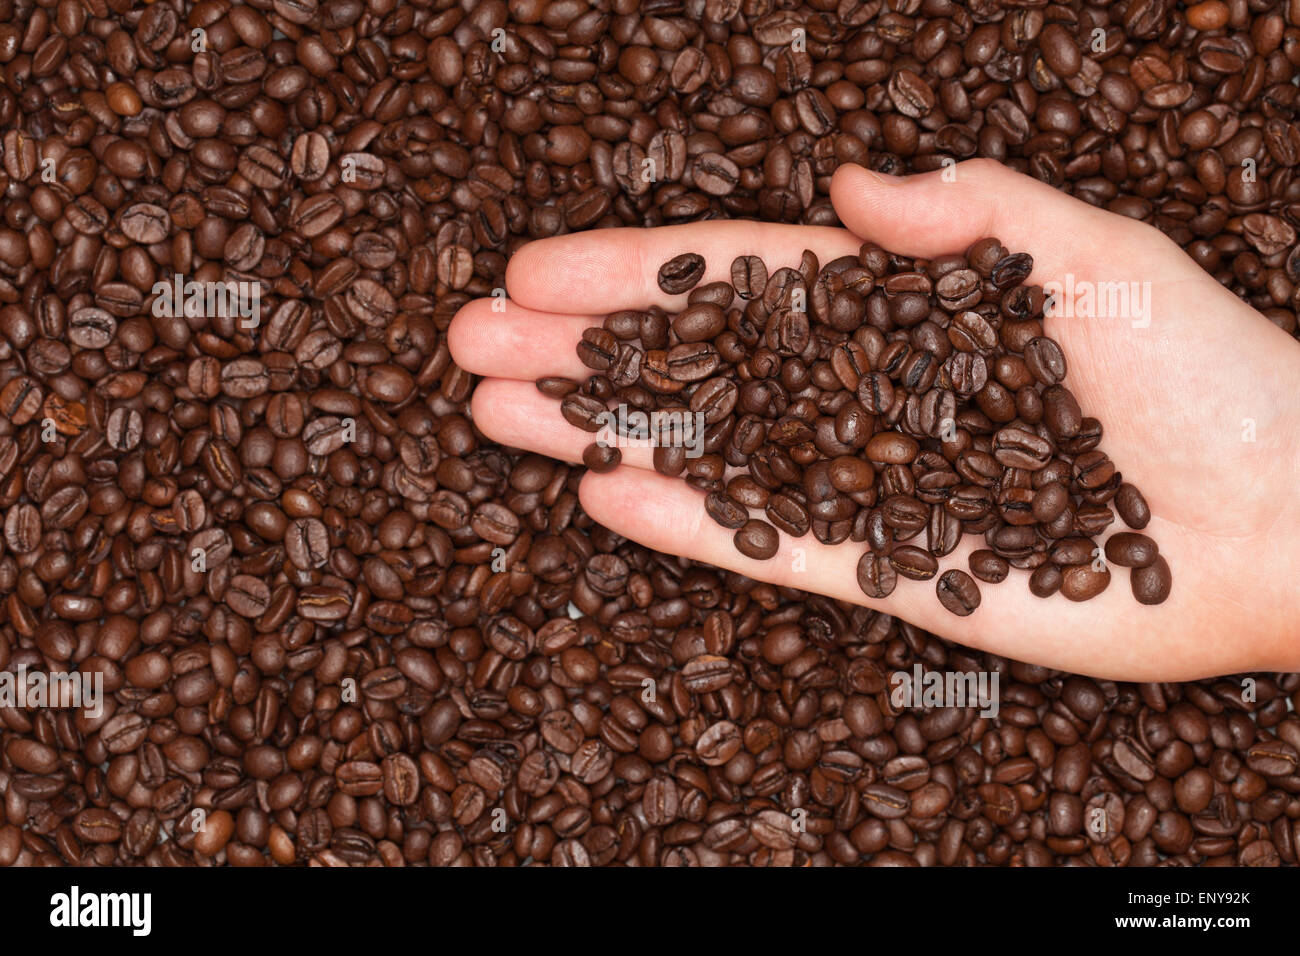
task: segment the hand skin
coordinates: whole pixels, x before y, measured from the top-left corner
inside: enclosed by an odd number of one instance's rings
[[[812,249],[823,263],[858,250],[864,238],[903,255],[925,257],[962,252],[976,239],[995,235],[1009,251],[1032,253],[1035,268],[1028,282],[1150,281],[1151,325],[1138,329],[1129,318],[1047,318],[1046,333],[1061,344],[1069,362],[1066,382],[1084,411],[1104,424],[1101,448],[1145,496],[1153,516],[1146,530],[1172,568],[1172,594],[1162,606],[1140,606],[1131,594],[1128,569],[1113,568],[1111,585],[1085,604],[1031,596],[1024,570],[997,585],[979,583],[983,603],[973,615],[958,619],[938,603],[934,583],[904,580],[886,600],[867,600],[855,582],[862,544],[823,545],[812,537],[781,537],[780,552],[766,563],[745,558],[732,545],[732,535],[705,515],[702,492],[652,471],[649,448],[624,448],[623,465],[606,475],[585,474],[579,493],[585,512],[607,528],[661,552],[683,555],[757,579],[874,607],[960,643],[1051,668],[1117,680],[1178,681],[1232,673],[1300,670],[1300,400],[1300,344],[1218,284],[1164,235],[1145,224],[1095,208],[991,161],[974,159],[948,170],[895,180],[852,165],[836,172],[830,194],[845,229],[716,220],[654,229],[607,229],[537,241],[521,249],[508,264],[506,311],[494,313],[491,300],[472,301],[457,314],[448,335],[456,364],[483,378],[472,399],[473,422],[489,439],[575,463],[592,436],[568,425],[532,382],[540,376],[587,377],[574,349],[581,333],[615,309],[682,308],[687,296],[665,296],[656,285],[658,265],[682,251],[706,257],[705,282],[727,279],[736,255],[759,254],[771,269],[797,265],[803,249]],[[968,569],[967,557],[984,539],[969,534],[940,567]],[[804,570],[795,571],[795,549],[804,549]],[[1246,420],[1254,420],[1255,441],[1246,441]],[[1126,529],[1118,518],[1105,535]]]

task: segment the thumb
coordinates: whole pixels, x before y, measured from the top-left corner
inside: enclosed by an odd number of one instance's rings
[[[1078,263],[1139,262],[1152,266],[1152,255],[1174,244],[1153,242],[1160,232],[1131,219],[1101,210],[1067,195],[1039,181],[988,159],[973,159],[943,169],[907,177],[893,177],[856,166],[841,166],[833,176],[830,193],[839,220],[856,234],[899,254],[927,258],[965,251],[975,240],[995,236],[1011,252],[1031,252],[1035,268],[1028,281],[1041,284],[1045,277],[1059,275]]]

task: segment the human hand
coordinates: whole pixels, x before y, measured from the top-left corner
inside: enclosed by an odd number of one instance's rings
[[[854,166],[837,171],[830,194],[846,229],[715,220],[649,230],[605,230],[539,241],[522,249],[509,263],[505,312],[493,312],[491,299],[472,302],[459,312],[448,335],[451,352],[461,368],[484,377],[471,402],[475,425],[496,442],[577,463],[592,436],[569,425],[532,383],[541,376],[588,377],[574,350],[582,331],[618,309],[682,308],[686,296],[665,296],[655,283],[659,265],[681,252],[696,251],[707,260],[703,283],[727,278],[736,255],[759,254],[772,269],[798,264],[802,249],[812,249],[823,262],[856,252],[864,238],[902,255],[928,257],[962,251],[979,237],[995,236],[1011,251],[1028,251],[1035,260],[1031,283],[1149,283],[1150,325],[1136,327],[1131,318],[1046,318],[1045,333],[1060,342],[1068,361],[1067,384],[1084,411],[1105,426],[1101,447],[1148,500],[1153,518],[1146,529],[1173,570],[1174,590],[1163,605],[1143,606],[1134,601],[1122,568],[1106,592],[1085,603],[1033,597],[1020,570],[999,585],[981,585],[982,606],[970,617],[955,618],[936,601],[933,582],[901,581],[889,598],[869,601],[858,587],[855,572],[864,545],[782,536],[779,553],[769,561],[753,561],[735,551],[732,533],[707,518],[701,491],[652,471],[650,448],[624,449],[623,464],[611,473],[585,475],[579,496],[592,519],[644,545],[772,582],[878,608],[953,640],[1020,660],[1112,679],[1170,681],[1252,670],[1300,669],[1300,627],[1294,622],[1300,561],[1300,505],[1291,487],[1300,469],[1300,415],[1294,395],[1300,376],[1300,345],[1222,287],[1155,228],[1095,208],[997,164],[979,160],[898,181]],[[940,567],[964,569],[983,539],[969,534]],[[804,561],[791,562],[794,548],[804,549]]]

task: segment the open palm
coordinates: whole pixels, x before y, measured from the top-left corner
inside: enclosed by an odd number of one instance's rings
[[[1300,416],[1294,394],[1300,375],[1300,345],[1214,281],[1162,234],[1148,226],[1094,208],[992,162],[978,160],[900,181],[851,166],[837,172],[830,193],[846,229],[721,221],[644,230],[614,229],[543,240],[521,249],[508,266],[506,309],[494,312],[492,299],[472,302],[459,312],[450,330],[450,348],[459,366],[483,378],[471,406],[476,427],[497,442],[576,463],[592,436],[564,422],[557,403],[539,393],[532,382],[542,376],[587,377],[574,349],[582,331],[618,309],[681,308],[686,297],[662,294],[655,281],[659,265],[681,252],[696,251],[707,260],[704,282],[726,279],[736,255],[759,254],[772,269],[797,264],[804,248],[826,261],[856,252],[864,238],[904,255],[923,257],[962,251],[977,238],[996,235],[1008,249],[1034,255],[1034,284],[1136,283],[1149,297],[1149,325],[1133,316],[1048,317],[1045,331],[1062,345],[1070,365],[1066,382],[1087,414],[1105,425],[1101,448],[1144,494],[1154,515],[1147,529],[1174,572],[1173,592],[1161,606],[1141,606],[1133,598],[1123,568],[1103,595],[1083,604],[1031,596],[1026,572],[1014,571],[1002,585],[982,585],[983,603],[970,617],[956,618],[938,604],[932,582],[901,581],[888,599],[865,599],[854,573],[864,545],[782,536],[779,554],[769,561],[753,561],[735,551],[731,533],[706,517],[701,491],[653,472],[649,448],[624,449],[623,465],[608,474],[587,473],[579,491],[584,508],[598,523],[661,552],[679,554],[760,579],[878,608],[954,640],[1006,656],[1080,673],[1129,680],[1180,680],[1247,670],[1288,670],[1300,667],[1300,625],[1295,624],[1296,582],[1300,575],[1300,505],[1292,488],[1300,469]],[[940,566],[963,568],[983,538],[968,535]]]

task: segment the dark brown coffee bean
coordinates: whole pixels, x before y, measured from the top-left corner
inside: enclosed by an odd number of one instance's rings
[[[1137,489],[1129,483],[1122,483],[1115,496],[1116,509],[1126,525],[1136,530],[1144,530],[1150,519],[1150,512],[1145,500]]]
[[[168,236],[172,225],[170,216],[166,209],[150,203],[139,202],[125,207],[119,215],[118,222],[123,234],[133,242],[148,245],[161,242]]]
[[[860,557],[857,567],[857,581],[864,594],[873,599],[881,599],[890,595],[896,586],[897,580],[895,569],[890,563],[887,556],[868,551]]]
[[[1172,588],[1172,578],[1168,564],[1164,557],[1157,555],[1152,563],[1146,567],[1134,568],[1130,573],[1130,582],[1133,593],[1138,602],[1145,605],[1154,605],[1162,603],[1168,598]]]
[[[1059,345],[1052,339],[1040,336],[1030,340],[1024,349],[1025,363],[1029,370],[1040,383],[1050,386],[1058,384],[1065,379],[1067,367],[1064,355]]]
[[[598,443],[590,443],[583,452],[583,464],[591,471],[598,474],[606,473],[615,469],[621,462],[621,453],[619,448]]]
[[[1158,547],[1152,539],[1144,535],[1132,532],[1119,532],[1108,539],[1105,546],[1105,558],[1112,564],[1124,567],[1143,568],[1151,565],[1158,555]]]
[[[329,143],[321,133],[313,131],[300,134],[295,140],[290,155],[290,170],[294,176],[301,180],[308,182],[317,180],[324,176],[328,170],[330,157]]]
[[[1034,597],[1047,598],[1061,590],[1063,583],[1063,574],[1060,568],[1053,564],[1044,564],[1034,570],[1030,577],[1029,588]],[[1088,582],[1077,582],[1083,584]]]
[[[104,309],[88,307],[76,310],[69,318],[67,333],[72,344],[84,349],[104,349],[112,342],[116,334],[118,324],[116,319]]]
[[[749,519],[747,510],[724,493],[714,492],[707,496],[705,502],[705,508],[710,517],[722,527],[735,530],[741,528]]]
[[[936,587],[940,602],[946,609],[959,616],[968,616],[979,606],[981,597],[978,587],[969,575],[959,569],[953,569],[946,572],[938,578]]]
[[[889,555],[889,561],[896,573],[913,580],[927,580],[935,576],[938,570],[938,563],[934,556],[920,548],[909,545],[901,545],[894,548]]]
[[[990,583],[999,583],[1005,579],[1009,573],[1009,566],[1006,560],[989,550],[982,549],[973,552],[970,556],[969,563],[972,575],[980,580]]]
[[[700,282],[705,270],[705,260],[695,253],[682,253],[660,266],[658,277],[658,286],[665,294],[676,295],[688,292]]]
[[[751,255],[738,257],[731,266],[731,280],[737,296],[744,300],[762,297],[766,288],[768,272],[765,265],[759,257]]]
[[[1103,568],[1099,571],[1091,564],[1082,564],[1063,568],[1060,592],[1070,601],[1085,601],[1097,596],[1109,585],[1111,577],[1109,570]]]
[[[734,541],[737,550],[747,557],[757,560],[767,560],[775,556],[779,547],[779,537],[776,529],[766,522],[758,519],[748,519],[735,534]]]

